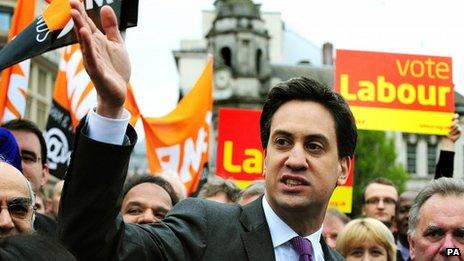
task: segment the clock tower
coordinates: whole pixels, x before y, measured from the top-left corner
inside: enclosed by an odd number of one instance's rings
[[[231,99],[250,99],[256,101],[261,99],[268,91],[268,84],[271,73],[269,57],[269,40],[270,38],[260,14],[260,5],[256,4],[249,0],[216,0],[215,5],[217,15],[210,30],[206,36],[208,43],[209,52],[213,54],[215,66],[214,71],[214,99],[217,101],[225,101]]]

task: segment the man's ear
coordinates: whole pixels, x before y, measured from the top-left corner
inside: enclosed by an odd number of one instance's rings
[[[42,186],[47,182],[49,174],[49,171],[48,164],[43,164],[42,169],[41,186]]]
[[[339,160],[339,176],[337,181],[337,185],[344,185],[346,182],[352,166],[351,165],[351,158],[348,156],[347,156],[340,159]]]
[[[263,151],[264,156],[263,165],[263,169],[262,173],[263,177],[266,177],[266,168],[267,162],[266,164],[267,160],[267,151],[265,148]]]
[[[408,232],[408,241],[410,248],[410,256],[411,260],[415,260],[415,243],[411,235]]]

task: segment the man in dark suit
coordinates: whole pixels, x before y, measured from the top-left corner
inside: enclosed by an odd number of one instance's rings
[[[187,199],[180,202],[170,211],[163,221],[144,225],[124,224],[119,215],[120,193],[124,180],[130,153],[136,141],[134,129],[127,125],[129,115],[123,108],[130,73],[129,60],[112,10],[106,6],[101,13],[104,35],[88,19],[82,6],[78,1],[71,1],[72,14],[84,56],[86,69],[97,89],[98,105],[79,126],[76,145],[64,186],[59,215],[59,235],[64,244],[81,260],[154,260],[158,259],[173,260],[337,260],[342,258],[328,247],[321,236],[321,226],[330,197],[337,184],[345,183],[356,144],[357,133],[353,117],[346,103],[338,94],[314,81],[306,78],[298,78],[279,84],[272,89],[264,106],[260,122],[262,144],[265,150],[265,165],[266,191],[264,196],[245,206],[222,204],[199,199]]]

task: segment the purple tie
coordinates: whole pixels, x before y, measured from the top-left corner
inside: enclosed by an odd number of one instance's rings
[[[299,261],[312,261],[312,255],[313,255],[311,242],[307,239],[303,237],[299,236],[293,237],[290,241],[293,247],[299,255],[300,256]]]

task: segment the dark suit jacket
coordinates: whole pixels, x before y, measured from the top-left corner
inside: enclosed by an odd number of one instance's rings
[[[275,260],[271,237],[260,199],[243,207],[236,205],[223,204],[199,199],[186,199],[177,204],[169,213],[163,221],[147,225],[124,224],[119,215],[120,205],[120,194],[124,182],[129,156],[136,139],[135,131],[129,126],[127,133],[129,144],[124,146],[118,146],[100,143],[91,140],[81,133],[77,137],[75,150],[65,180],[59,214],[59,236],[62,241],[79,260],[235,260]],[[342,260],[338,254],[328,248],[325,242],[321,239],[325,260]]]
[[[45,215],[36,212],[36,216],[34,222],[34,228],[39,234],[54,238],[56,235],[57,226],[57,222],[51,218]]]

